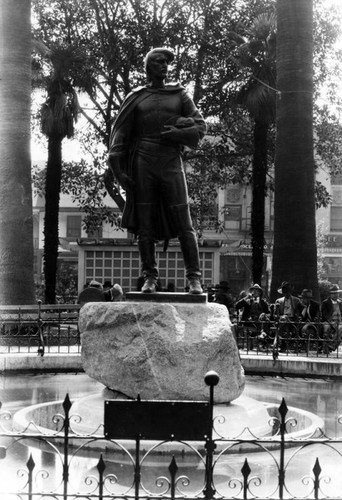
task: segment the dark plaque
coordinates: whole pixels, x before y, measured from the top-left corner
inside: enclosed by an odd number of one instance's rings
[[[118,400],[105,400],[104,432],[107,439],[135,439],[139,438],[145,440],[205,440],[210,434],[210,430],[212,425],[210,413],[209,403],[205,402],[152,401]]]

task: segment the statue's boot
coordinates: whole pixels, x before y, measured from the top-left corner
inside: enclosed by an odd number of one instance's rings
[[[201,276],[198,245],[196,235],[192,225],[189,208],[188,204],[184,204],[180,205],[174,205],[169,207],[171,220],[173,226],[177,233],[181,248],[189,287],[189,294],[201,294],[203,291],[200,280]]]
[[[152,230],[156,212],[156,204],[137,204],[136,208],[139,224],[138,244],[142,268],[142,274],[145,281],[141,291],[144,293],[152,293],[156,292],[156,288],[158,277],[158,271],[157,267],[155,242]]]

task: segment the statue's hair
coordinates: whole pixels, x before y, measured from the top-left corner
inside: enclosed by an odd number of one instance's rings
[[[164,47],[156,47],[158,48],[154,48],[147,53],[144,60],[144,67],[147,74],[148,72],[148,65],[150,61],[156,54],[160,54],[161,53],[165,55],[168,59],[168,63],[171,63],[174,59],[174,54],[171,50]]]

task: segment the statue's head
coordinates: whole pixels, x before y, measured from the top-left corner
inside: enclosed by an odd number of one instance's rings
[[[154,48],[147,53],[144,60],[144,65],[147,76],[149,76],[149,63],[155,58],[162,53],[167,59],[169,65],[174,59],[174,53],[169,49],[161,47],[157,47],[159,48]]]

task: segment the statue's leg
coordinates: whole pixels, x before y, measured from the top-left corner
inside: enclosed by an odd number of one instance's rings
[[[137,203],[136,207],[139,225],[138,236],[138,244],[141,262],[142,264],[142,272],[145,282],[141,291],[144,293],[153,293],[156,291],[156,287],[158,276],[158,272],[156,260],[155,243],[153,236],[153,225],[157,208],[156,204],[150,203]]]
[[[168,207],[170,219],[172,225],[176,231],[180,244],[183,256],[186,273],[189,285],[189,294],[198,294],[203,293],[200,281],[201,275],[199,260],[199,253],[196,235],[192,225],[189,208],[188,204],[181,204]]]

